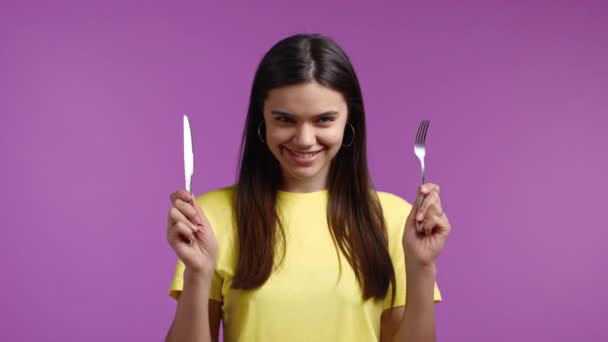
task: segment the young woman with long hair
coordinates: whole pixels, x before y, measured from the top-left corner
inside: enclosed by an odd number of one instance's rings
[[[366,154],[365,112],[359,82],[349,58],[333,40],[321,35],[296,35],[281,40],[265,54],[254,77],[242,141],[240,167],[237,184],[193,197],[183,189],[172,193],[167,234],[169,243],[179,259],[169,294],[178,301],[175,318],[167,336],[167,341],[217,341],[221,320],[225,341],[431,341],[435,338],[434,303],[442,299],[436,283],[436,259],[443,248],[451,228],[441,206],[439,185],[428,183],[419,188],[417,195],[424,198],[419,208],[392,194],[375,190],[369,175]]]

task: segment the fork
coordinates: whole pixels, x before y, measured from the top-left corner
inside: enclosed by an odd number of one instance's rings
[[[420,161],[421,165],[421,171],[422,175],[421,184],[422,186],[425,182],[425,165],[424,160],[426,152],[425,143],[427,133],[430,122],[430,120],[422,120],[419,125],[416,136],[414,147],[414,152]],[[423,198],[422,193],[417,200],[417,208],[420,208]],[[417,221],[417,224],[421,223]],[[425,234],[428,235],[428,232]]]

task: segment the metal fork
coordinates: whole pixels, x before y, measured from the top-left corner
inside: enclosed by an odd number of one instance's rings
[[[422,120],[419,125],[416,136],[414,147],[414,152],[420,161],[421,165],[422,174],[421,185],[425,184],[425,165],[424,160],[426,151],[425,146],[425,142],[428,129],[431,120]],[[420,208],[423,199],[423,195],[419,195],[417,201],[417,208]]]

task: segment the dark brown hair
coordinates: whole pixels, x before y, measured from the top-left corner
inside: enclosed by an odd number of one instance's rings
[[[387,233],[382,210],[369,175],[366,154],[366,137],[364,107],[359,83],[349,58],[333,40],[320,35],[296,35],[281,40],[266,53],[256,71],[252,87],[249,106],[241,144],[241,157],[237,188],[235,194],[238,235],[238,256],[235,274],[232,285],[234,289],[252,289],[261,286],[269,277],[273,269],[278,245],[282,247],[283,257],[286,249],[284,229],[276,213],[277,191],[281,183],[281,173],[279,163],[268,148],[258,137],[258,126],[263,120],[263,104],[270,90],[285,86],[312,81],[339,92],[344,96],[348,110],[348,121],[355,129],[354,139],[350,129],[345,130],[345,141],[355,140],[351,146],[341,148],[332,161],[327,181],[329,198],[327,216],[334,243],[344,255],[355,272],[365,300],[372,298],[383,299],[392,284],[392,300],[395,296],[395,275],[388,249]]]

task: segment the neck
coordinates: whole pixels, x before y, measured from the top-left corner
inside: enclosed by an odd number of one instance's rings
[[[313,179],[309,180],[298,180],[288,179],[287,177],[283,177],[283,181],[280,187],[280,191],[299,193],[305,193],[321,191],[326,189],[326,180],[321,181]]]

